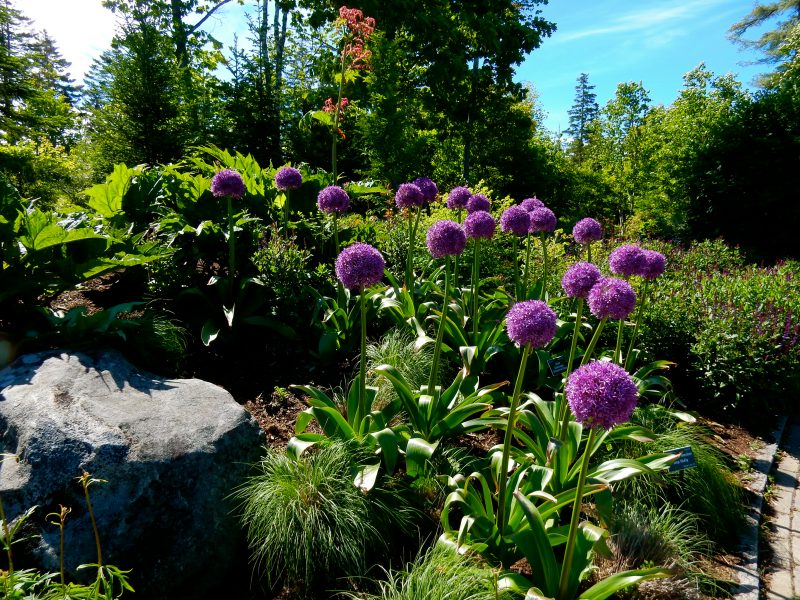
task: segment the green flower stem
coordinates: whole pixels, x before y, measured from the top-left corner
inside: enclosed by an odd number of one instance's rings
[[[540,295],[540,300],[545,300],[547,290],[548,274],[549,276],[548,269],[549,266],[548,261],[547,246],[545,238],[545,232],[540,232],[540,238],[542,246],[543,266],[543,270],[542,285]]]
[[[458,290],[459,282],[459,255],[455,255],[454,258],[453,281],[453,288],[454,292]],[[456,212],[456,221],[461,225],[462,210],[458,209]]]
[[[232,201],[232,197],[228,196],[227,201],[228,229],[228,241],[229,275],[232,282],[235,274],[235,247],[234,228],[235,230]]]
[[[590,241],[587,245],[587,262],[591,263],[592,261],[591,247],[592,245]]]
[[[289,197],[290,191],[286,190],[284,193],[283,218],[284,223],[284,233],[287,240],[289,239]]]
[[[502,537],[505,531],[507,515],[505,513],[509,460],[510,450],[517,413],[522,384],[524,378],[527,361],[531,350],[530,344],[526,344],[523,348],[523,352],[509,410],[504,439],[499,476],[497,526]]]
[[[367,412],[366,401],[366,331],[367,323],[364,296],[364,290],[362,289],[359,294],[359,303],[361,323],[360,355],[359,374],[359,396],[358,409],[354,424],[357,434],[360,429],[360,422],[365,417]]]
[[[527,297],[530,289],[531,256],[532,249],[532,245],[530,240],[531,236],[527,234],[526,239],[526,257],[525,261],[524,284],[524,296]]]
[[[603,317],[598,324],[588,346],[586,350],[583,358],[581,362],[581,366],[587,364],[590,359],[596,345],[599,339],[601,333],[607,321],[607,317]]]
[[[9,565],[8,572],[8,576],[6,579],[6,585],[10,579],[12,573],[13,575],[14,569],[11,546],[12,541],[1,498],[0,499],[0,520],[3,526],[4,544],[6,548],[8,564]],[[8,593],[7,587],[4,593]]]
[[[339,254],[339,250],[340,244],[339,246],[338,227],[338,212],[334,210],[333,215],[333,226],[335,249],[335,255],[337,258]]]
[[[89,494],[90,476],[85,470],[80,478],[80,481],[83,488],[95,540],[97,555],[97,562],[98,570],[102,570],[102,554],[98,528],[96,522]]]
[[[412,289],[413,263],[414,247],[416,239],[416,234],[421,216],[421,208],[418,206],[416,217],[413,221],[411,216],[409,213],[409,238],[407,254],[406,273],[406,289],[410,291]]]
[[[618,325],[617,337],[615,350],[613,358],[613,362],[621,365],[622,360],[621,357],[621,351],[623,332],[625,321],[625,319],[620,319]]]
[[[559,594],[558,598],[561,600],[568,600],[567,593],[570,584],[569,580],[571,565],[575,549],[578,525],[579,526],[582,498],[590,460],[590,450],[594,442],[595,434],[595,429],[591,428],[583,458],[578,485],[574,502],[566,548],[563,561],[559,586]]]
[[[633,354],[632,353],[640,325],[644,312],[645,305],[647,301],[648,295],[649,280],[645,279],[642,293],[641,300],[637,309],[637,313],[635,321],[634,329],[625,357],[625,369],[628,370],[632,367]]]
[[[581,297],[577,298],[576,316],[569,356],[566,370],[564,375],[565,386],[571,372],[576,352],[578,335],[582,321],[582,313],[585,300]],[[568,413],[566,397],[564,396],[560,409],[559,416],[560,425],[559,432],[559,439],[565,442],[568,421],[567,416]]]
[[[435,384],[437,379],[439,362],[447,313],[449,298],[450,274],[450,256],[445,257],[445,281],[443,306],[439,324],[434,348],[434,352],[428,386],[428,393],[433,396],[435,393]]]
[[[472,284],[472,311],[471,315],[472,323],[472,343],[476,344],[478,329],[478,302],[479,280],[479,264],[480,256],[479,252],[480,242],[480,238],[475,238],[473,248]]]
[[[519,266],[518,248],[517,237],[513,235],[512,240],[514,263],[514,278],[515,300],[519,301],[521,296],[520,289]]]

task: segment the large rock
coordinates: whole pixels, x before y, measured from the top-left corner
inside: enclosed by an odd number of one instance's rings
[[[31,551],[41,568],[58,571],[58,528],[46,523],[45,514],[56,511],[59,503],[73,508],[66,525],[66,567],[74,574],[78,564],[96,562],[95,544],[83,494],[77,478],[84,469],[94,477],[108,482],[90,486],[92,504],[100,533],[104,562],[132,570],[131,578],[139,599],[214,598],[230,597],[232,579],[248,581],[245,551],[229,494],[246,476],[249,464],[258,459],[263,439],[255,421],[222,388],[200,380],[166,379],[138,370],[116,353],[45,353],[24,356],[0,372],[0,451],[20,456],[20,461],[5,460],[0,468],[0,491],[8,518],[13,518],[32,505],[39,505],[33,522],[40,537]],[[244,570],[244,577],[233,577],[233,573]]]

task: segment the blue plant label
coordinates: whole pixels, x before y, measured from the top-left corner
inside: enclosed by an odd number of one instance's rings
[[[554,357],[547,360],[549,370],[552,376],[556,376],[563,373],[567,370],[567,363],[565,355],[560,355]]]
[[[678,458],[670,464],[668,471],[670,473],[696,467],[697,463],[691,447],[685,447],[666,450],[665,453],[670,454],[679,454]]]

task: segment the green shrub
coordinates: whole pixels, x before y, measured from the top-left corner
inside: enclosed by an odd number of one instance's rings
[[[427,345],[417,351],[415,347],[415,341],[409,332],[395,328],[390,330],[380,341],[369,343],[366,348],[366,352],[368,376],[367,384],[378,388],[378,394],[376,402],[381,405],[391,402],[396,396],[393,385],[385,378],[378,375],[373,369],[385,363],[396,368],[413,389],[418,389],[427,384],[432,362],[432,347]]]

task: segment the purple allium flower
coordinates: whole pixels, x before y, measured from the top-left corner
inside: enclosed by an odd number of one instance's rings
[[[576,242],[580,244],[588,244],[602,239],[602,228],[599,222],[592,218],[584,218],[576,223],[573,229],[573,236]]]
[[[545,207],[539,207],[541,208],[536,208],[529,212],[530,222],[529,233],[547,232],[551,232],[555,229],[557,220],[553,211]]]
[[[467,187],[459,186],[453,189],[448,196],[447,201],[447,207],[454,210],[464,209],[467,205],[467,203],[472,195],[470,190]]]
[[[421,177],[414,180],[413,184],[417,186],[422,193],[423,203],[429,203],[434,201],[438,194],[438,186],[429,178],[425,177]]]
[[[395,203],[400,208],[410,208],[416,206],[421,206],[423,203],[423,193],[417,185],[410,183],[404,183],[399,186],[395,196]]]
[[[240,174],[234,170],[226,169],[215,174],[211,181],[211,188],[212,194],[216,197],[229,197],[239,199],[246,193],[247,189],[245,184]]]
[[[626,244],[615,249],[609,256],[609,264],[611,272],[624,277],[641,274],[643,268],[645,257],[643,251],[639,246],[631,244]]]
[[[281,191],[300,189],[302,183],[302,174],[296,168],[290,167],[283,167],[276,172],[275,179],[276,188]]]
[[[656,251],[650,250],[643,250],[644,258],[643,265],[639,275],[646,279],[651,280],[655,279],[665,272],[666,264],[666,259],[664,255]]]
[[[477,211],[468,215],[464,223],[464,230],[468,238],[476,238],[491,239],[494,235],[496,227],[496,222],[489,212],[483,211]]]
[[[506,324],[508,336],[514,342],[522,346],[529,344],[534,348],[542,348],[550,342],[556,333],[556,313],[544,302],[537,299],[515,303],[507,313]]]
[[[501,231],[519,236],[527,235],[530,225],[530,217],[527,211],[522,206],[514,205],[505,210],[502,214],[500,219]]]
[[[326,213],[332,213],[336,212],[340,213],[345,212],[349,209],[349,204],[350,200],[346,191],[341,187],[331,185],[321,190],[318,195],[317,203],[320,210]]]
[[[369,244],[361,243],[355,243],[341,251],[336,260],[335,267],[337,277],[346,288],[360,290],[380,282],[384,274],[385,262],[381,253]]]
[[[610,362],[592,361],[576,369],[569,377],[565,388],[566,398],[577,421],[586,427],[593,428],[611,429],[616,425],[628,421],[637,403],[638,391],[636,384],[624,368]]]
[[[625,320],[635,308],[636,298],[634,290],[628,282],[620,278],[603,277],[590,290],[588,296],[588,304],[591,312],[598,318],[609,318],[617,320]]]
[[[466,207],[468,213],[472,213],[478,211],[483,211],[490,212],[490,202],[488,198],[484,195],[480,194],[476,194],[471,196],[468,201]]]
[[[541,200],[536,197],[524,199],[520,204],[521,207],[528,212],[530,212],[536,208],[544,208],[545,204]]]
[[[466,246],[466,235],[463,228],[458,223],[448,220],[440,220],[432,225],[427,232],[426,241],[430,253],[433,258],[442,258],[448,256],[461,254]]]
[[[590,291],[601,278],[601,271],[594,265],[587,262],[578,262],[569,267],[562,278],[562,287],[568,297],[577,298],[587,298]]]

